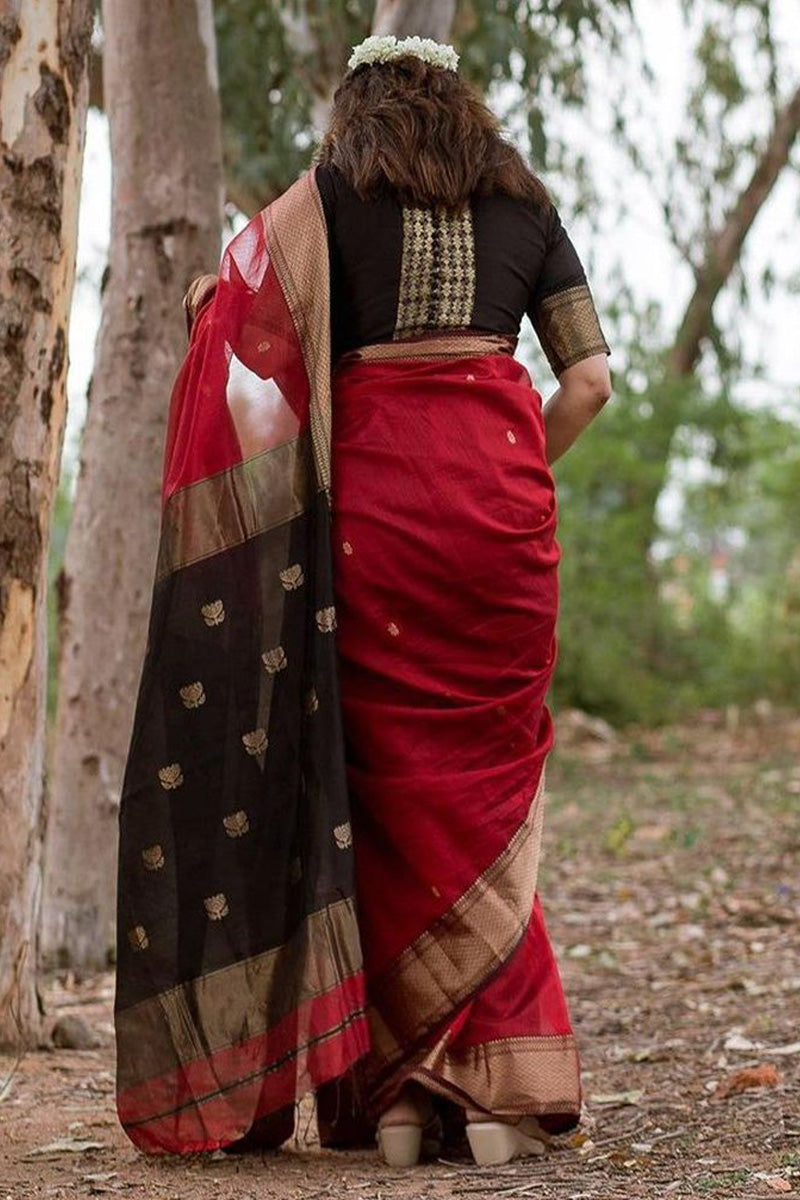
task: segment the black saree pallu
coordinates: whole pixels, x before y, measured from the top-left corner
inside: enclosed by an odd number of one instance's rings
[[[120,808],[116,998],[117,1110],[132,1142],[146,1152],[190,1153],[223,1147],[246,1135],[256,1121],[344,1074],[368,1049],[337,669],[330,527],[330,377],[328,248],[324,218],[313,169],[246,226],[224,253],[216,288],[193,324],[187,356],[172,393],[165,460],[162,527],[146,654]]]

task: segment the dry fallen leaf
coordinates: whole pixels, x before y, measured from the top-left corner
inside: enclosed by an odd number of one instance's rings
[[[777,1086],[780,1082],[780,1077],[774,1064],[766,1063],[757,1066],[745,1068],[734,1073],[721,1081],[714,1092],[714,1098],[720,1100],[745,1091],[752,1088]]]
[[[593,1094],[590,1098],[591,1102],[600,1105],[635,1105],[639,1103],[644,1095],[644,1091],[640,1089],[629,1091],[603,1094]]]
[[[80,1154],[106,1148],[105,1144],[97,1141],[84,1140],[69,1138],[54,1141],[45,1145],[32,1148],[27,1157],[40,1156],[56,1156],[63,1153],[73,1153]]]
[[[765,1184],[774,1191],[786,1193],[792,1191],[792,1186],[788,1180],[779,1176],[772,1176],[764,1179]]]

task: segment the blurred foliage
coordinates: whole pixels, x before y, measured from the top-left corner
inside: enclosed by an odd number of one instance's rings
[[[744,374],[757,379],[763,367],[743,360],[736,318],[709,331],[709,351],[696,376],[679,380],[669,376],[670,331],[661,308],[629,290],[622,266],[617,297],[605,296],[603,322],[614,350],[615,394],[603,413],[555,469],[559,490],[562,596],[556,698],[618,721],[656,722],[684,715],[699,706],[744,702],[763,696],[791,700],[800,668],[800,519],[796,502],[800,481],[797,430],[768,411],[746,412],[730,399]],[[461,72],[483,89],[538,171],[570,186],[570,214],[594,217],[598,206],[590,165],[566,136],[553,132],[568,109],[593,117],[592,66],[603,71],[604,103],[611,106],[609,135],[627,155],[632,171],[658,195],[666,237],[691,273],[702,269],[706,244],[753,168],[781,94],[779,53],[772,32],[769,0],[682,0],[691,73],[683,121],[672,141],[641,136],[659,128],[657,99],[629,0],[459,0],[452,37],[461,55]],[[262,0],[215,0],[229,193],[248,212],[280,192],[306,167],[325,119],[325,106],[351,50],[370,30],[373,0],[296,0],[265,5]],[[756,281],[766,291],[789,285],[776,265],[755,281],[740,266],[732,282],[743,305]],[[659,503],[674,476],[682,504],[678,530],[660,528]],[[642,87],[630,93],[630,72],[613,70],[622,53],[640,57]],[[620,216],[631,201],[622,189]]]
[[[694,382],[649,382],[660,370],[655,362],[641,391],[622,379],[601,417],[554,468],[559,487],[560,542],[562,546],[559,660],[554,689],[558,702],[601,714],[617,724],[633,721],[652,723],[684,717],[699,707],[749,703],[763,697],[796,704],[800,662],[800,446],[797,425],[766,410],[742,411],[723,394],[705,394]],[[681,462],[691,463],[693,479],[680,481],[681,506],[675,528],[661,530],[655,516],[662,485],[662,456],[675,409],[680,413],[679,437],[670,441],[672,469],[681,477]]]
[[[557,701],[604,715],[614,722],[670,720],[705,706],[748,702],[760,697],[796,703],[800,661],[800,456],[797,427],[765,407],[750,411],[742,404],[743,380],[764,377],[769,367],[746,361],[739,339],[741,309],[757,286],[766,296],[800,286],[789,256],[754,271],[743,258],[727,287],[736,303],[717,306],[703,361],[689,379],[669,377],[671,327],[660,306],[631,291],[621,262],[617,296],[603,295],[601,317],[614,352],[614,396],[592,427],[556,466],[562,551]],[[709,237],[735,204],[737,193],[752,172],[791,74],[772,34],[770,0],[682,0],[689,82],[682,121],[661,123],[660,99],[643,52],[631,0],[459,0],[453,31],[463,73],[483,89],[538,171],[569,187],[569,214],[594,218],[600,208],[591,165],[571,141],[561,116],[575,111],[625,153],[635,183],[651,187],[676,257],[675,279],[688,290],[704,265]],[[352,46],[370,32],[374,0],[214,0],[229,199],[249,214],[283,191],[307,166],[325,118],[326,105]],[[612,218],[630,216],[642,193],[622,180]],[[56,567],[63,545],[68,499],[61,489],[52,544]],[[664,522],[664,494],[671,491],[679,516]],[[641,86],[631,89],[631,62],[639,53]],[[592,91],[602,79],[602,106]]]
[[[326,102],[343,71],[352,46],[369,34],[374,10],[373,0],[282,0],[268,5],[262,0],[214,0],[229,199],[249,214],[285,189],[306,166],[321,131]],[[570,148],[548,135],[544,113],[552,104],[579,106],[589,101],[584,68],[590,38],[596,49],[613,57],[631,26],[630,0],[564,0],[515,3],[509,0],[460,0],[451,38],[461,54],[461,72],[484,90],[508,83],[516,85],[503,116],[508,120],[527,122],[531,155],[538,168],[558,166]]]

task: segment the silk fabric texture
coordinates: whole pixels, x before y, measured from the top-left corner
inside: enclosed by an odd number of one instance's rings
[[[545,697],[556,659],[557,563],[555,490],[545,457],[541,397],[511,352],[471,334],[357,350],[331,370],[327,234],[313,169],[245,227],[224,253],[217,287],[193,324],[187,356],[172,393],[164,472],[162,529],[147,649],[120,810],[116,1026],[118,1113],[128,1135],[143,1151],[184,1153],[221,1147],[245,1135],[256,1120],[315,1090],[345,1085],[372,1119],[412,1076],[449,1099],[500,1113],[535,1113],[560,1129],[575,1124],[581,1103],[577,1053],[536,890],[546,760],[554,733]]]

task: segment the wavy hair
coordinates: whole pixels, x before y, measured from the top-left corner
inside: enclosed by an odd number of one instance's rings
[[[362,199],[368,200],[387,188],[393,190],[403,204],[456,210],[462,208],[472,193],[483,194],[498,192],[546,206],[550,203],[549,193],[515,147],[502,135],[499,122],[475,89],[453,71],[431,66],[413,55],[407,55],[389,62],[363,65],[348,73],[335,92],[330,122],[317,155],[318,162],[338,168]]]

